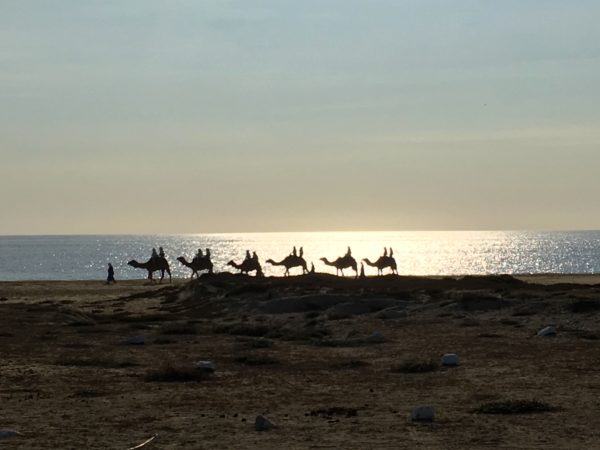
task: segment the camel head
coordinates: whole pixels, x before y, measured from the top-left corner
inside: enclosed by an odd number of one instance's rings
[[[265,262],[265,263],[274,264],[275,262],[271,259],[267,259]]]
[[[185,265],[187,262],[186,258],[183,256],[181,256],[176,259],[181,263]]]
[[[130,267],[131,266],[135,268],[139,267],[140,263],[139,263],[135,260],[131,260],[127,263]]]
[[[235,267],[236,265],[236,263],[232,260],[231,260],[226,264],[229,266]]]

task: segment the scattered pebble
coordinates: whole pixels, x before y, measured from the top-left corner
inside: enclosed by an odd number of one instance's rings
[[[20,435],[21,433],[18,432],[13,430],[0,430],[0,439],[7,438],[15,437]]]
[[[429,406],[420,406],[413,409],[411,417],[413,421],[431,422],[434,418],[434,411],[433,407]]]
[[[367,339],[368,342],[379,343],[384,341],[385,340],[383,335],[382,333],[378,331],[374,331]]]
[[[442,360],[442,365],[444,366],[448,366],[452,367],[460,365],[459,364],[459,358],[457,354],[453,353],[447,353],[443,355]]]
[[[549,336],[556,336],[557,332],[555,327],[553,326],[548,326],[538,331],[537,335],[540,336],[546,337]]]
[[[132,336],[127,339],[125,343],[128,345],[143,345],[145,344],[145,340],[144,336],[140,335],[136,336]]]
[[[260,415],[256,417],[255,422],[255,430],[259,432],[268,431],[272,429],[274,425],[268,419],[261,415]]]
[[[214,362],[210,361],[199,361],[194,364],[196,368],[207,372],[214,373],[216,369]]]

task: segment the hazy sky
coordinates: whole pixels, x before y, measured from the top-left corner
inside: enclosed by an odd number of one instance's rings
[[[0,234],[225,232],[232,231],[483,229],[600,229],[600,3],[596,0],[405,0],[241,0],[237,1],[69,0],[1,0],[0,5]]]

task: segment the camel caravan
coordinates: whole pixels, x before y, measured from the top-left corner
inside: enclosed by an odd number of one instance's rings
[[[344,269],[352,269],[356,278],[365,276],[363,261],[369,266],[377,268],[377,275],[382,276],[386,268],[391,269],[391,274],[398,275],[397,264],[393,255],[393,248],[384,248],[384,253],[372,263],[369,258],[364,258],[361,263],[360,276],[359,274],[357,262],[352,255],[351,247],[348,247],[345,255],[331,261],[325,257],[319,259],[326,265],[336,268],[336,275],[344,276]],[[171,272],[169,263],[161,246],[158,252],[153,248],[149,260],[145,262],[139,262],[134,259],[127,263],[132,267],[146,270],[148,274],[147,279],[154,281],[153,272],[160,272],[160,283],[167,273],[171,282]],[[315,268],[313,262],[309,271],[302,246],[298,251],[294,245],[291,253],[278,262],[268,258],[265,262],[273,266],[280,266],[284,268],[283,276],[290,276],[290,270],[297,267],[302,269],[302,275],[315,273]],[[190,262],[183,256],[178,257],[177,261],[192,271],[190,278],[199,277],[199,272],[204,271],[209,274],[213,274],[213,266],[210,249],[206,248],[204,252],[200,248]],[[265,276],[256,251],[246,251],[245,259],[238,264],[232,259],[226,265],[238,270],[240,274],[249,275],[253,273],[258,277]]]

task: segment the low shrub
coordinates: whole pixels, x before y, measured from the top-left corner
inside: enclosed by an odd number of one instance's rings
[[[193,367],[174,366],[169,364],[164,366],[160,369],[148,370],[144,377],[145,381],[150,382],[183,382],[202,381],[208,379],[211,375],[209,372],[197,369]]]
[[[371,364],[367,362],[359,360],[348,360],[350,361],[345,361],[334,364],[334,368],[341,369],[359,369],[365,367],[372,365]]]
[[[498,401],[486,403],[482,405],[475,410],[476,413],[487,414],[501,414],[505,415],[518,414],[525,414],[549,412],[556,411],[556,408],[546,403],[534,400],[506,400],[502,401]]]
[[[199,334],[195,325],[184,323],[174,323],[172,324],[167,324],[161,328],[160,333],[164,335],[194,335]]]
[[[126,359],[122,360],[94,357],[69,357],[65,356],[58,359],[54,364],[62,366],[85,367],[113,368],[117,369],[138,366],[135,362]]]
[[[278,360],[268,355],[256,355],[250,354],[248,355],[242,355],[235,358],[234,362],[246,365],[252,366],[265,365],[269,365],[278,364],[279,362]]]
[[[391,367],[391,371],[395,373],[426,373],[435,371],[439,368],[439,364],[433,360],[423,361],[407,360]]]

